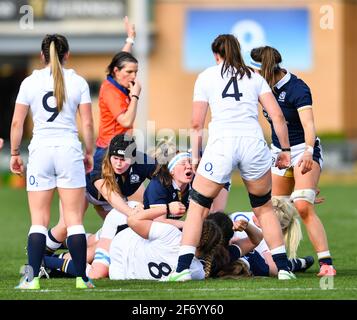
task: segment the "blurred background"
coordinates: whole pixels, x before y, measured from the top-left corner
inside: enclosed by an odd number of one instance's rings
[[[9,175],[9,132],[15,101],[21,81],[35,69],[42,67],[40,61],[40,46],[45,33],[59,33],[65,35],[69,41],[71,56],[66,67],[73,68],[88,81],[91,91],[96,131],[98,127],[98,103],[97,98],[101,82],[105,79],[107,66],[115,53],[121,50],[126,38],[123,19],[127,15],[136,26],[137,34],[133,52],[139,61],[139,77],[143,86],[135,128],[154,139],[171,131],[177,133],[190,127],[193,86],[198,73],[215,62],[210,50],[211,41],[220,33],[234,33],[241,43],[245,59],[253,47],[267,45],[277,48],[283,56],[283,66],[303,79],[311,87],[316,128],[324,149],[325,165],[323,179],[357,181],[357,89],[355,79],[357,68],[357,0],[336,0],[332,1],[314,0],[221,0],[11,0],[0,0],[0,136],[5,142],[4,147],[0,152],[0,184],[21,187],[25,184],[23,179]],[[27,121],[22,153],[26,159],[27,145],[31,137],[32,123],[30,117]],[[266,121],[260,117],[268,142],[270,139],[270,130]]]

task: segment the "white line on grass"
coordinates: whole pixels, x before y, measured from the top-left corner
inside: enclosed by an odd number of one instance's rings
[[[219,291],[254,291],[252,292],[261,291],[320,291],[323,289],[317,288],[302,288],[296,287],[298,288],[193,288],[173,289],[167,288],[169,289],[155,289],[155,292],[189,292],[187,291],[195,292],[195,291],[199,292],[204,291],[202,292]],[[85,290],[85,292],[147,292],[152,291],[152,288],[125,289],[121,288],[109,289],[104,289],[97,288],[89,290]],[[52,292],[67,292],[74,291],[79,292],[79,289],[42,289],[38,290],[29,290],[32,292],[39,292],[43,293]],[[357,291],[357,288],[337,288],[329,289],[328,291],[332,290],[335,291]],[[0,290],[7,290],[9,289],[1,288]],[[26,290],[20,290],[23,291],[28,291]]]

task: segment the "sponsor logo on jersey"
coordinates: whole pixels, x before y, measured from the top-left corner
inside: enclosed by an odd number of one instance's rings
[[[287,92],[283,91],[279,94],[278,101],[285,102],[286,93]]]
[[[132,184],[137,183],[141,180],[140,179],[139,175],[135,174],[132,174],[130,177],[130,183]]]

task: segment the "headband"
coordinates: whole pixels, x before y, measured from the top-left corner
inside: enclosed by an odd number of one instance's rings
[[[258,70],[261,70],[262,66],[262,63],[261,62],[257,62],[255,61],[251,58],[250,62],[250,66]]]
[[[179,153],[176,155],[169,161],[168,166],[169,171],[171,172],[180,160],[186,158],[191,158],[191,154],[187,152],[181,152],[183,153]]]

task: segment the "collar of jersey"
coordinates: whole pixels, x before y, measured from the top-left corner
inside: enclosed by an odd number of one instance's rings
[[[108,74],[107,79],[111,84],[112,84],[118,89],[122,92],[127,96],[129,95],[129,90],[126,88],[120,85],[114,78],[109,75]]]
[[[290,72],[287,71],[286,75],[279,81],[273,86],[276,87],[278,89],[280,89],[282,87],[290,80],[291,76]]]
[[[174,189],[175,190],[180,191],[180,189],[176,183],[175,180],[172,179],[172,185]],[[188,187],[190,191],[191,187],[190,183],[189,182]],[[185,191],[187,188],[186,186]]]

